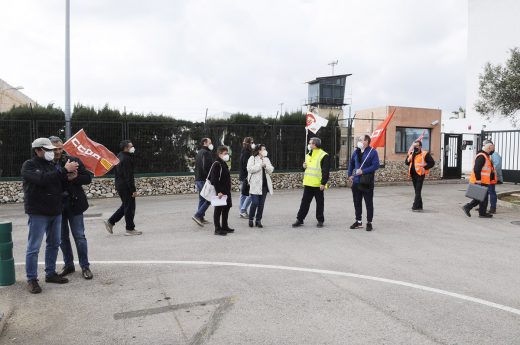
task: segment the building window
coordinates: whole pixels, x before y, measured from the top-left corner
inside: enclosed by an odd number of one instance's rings
[[[406,153],[414,141],[417,140],[424,132],[424,136],[422,140],[422,149],[426,151],[430,151],[430,139],[431,129],[425,128],[414,128],[396,127],[395,148],[395,153]]]

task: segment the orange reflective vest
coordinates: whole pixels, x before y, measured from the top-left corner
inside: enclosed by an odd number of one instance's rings
[[[429,174],[429,168],[428,170],[424,169],[427,164],[425,158],[428,152],[422,150],[420,154],[416,154],[414,160],[414,166],[416,173],[420,176]],[[410,161],[409,170],[409,176],[411,176],[412,161],[413,154],[410,154],[408,158],[409,163]]]
[[[479,156],[483,156],[486,161],[481,171],[481,178],[480,183],[488,185],[497,183],[497,175],[495,169],[491,160],[489,156],[482,152],[475,157],[475,161]],[[477,181],[475,173],[473,167],[470,178],[470,183],[476,183]],[[492,172],[495,178],[491,179]],[[475,167],[475,162],[474,165]]]

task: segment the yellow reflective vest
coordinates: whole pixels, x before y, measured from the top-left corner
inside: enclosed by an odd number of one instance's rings
[[[321,162],[323,158],[328,154],[321,149],[314,149],[311,155],[307,154],[305,159],[306,167],[304,174],[303,185],[311,187],[320,187],[322,179],[322,175]]]

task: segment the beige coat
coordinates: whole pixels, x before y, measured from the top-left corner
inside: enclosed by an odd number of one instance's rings
[[[265,164],[266,178],[268,186],[268,190],[271,195],[273,194],[273,188],[272,184],[271,175],[273,173],[274,169],[268,157],[261,158],[261,155],[251,156],[248,161],[247,165],[248,177],[248,182],[250,186],[250,194],[261,195],[262,193],[263,176],[262,171],[262,162],[266,163]]]

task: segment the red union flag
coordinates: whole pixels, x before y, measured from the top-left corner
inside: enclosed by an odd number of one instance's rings
[[[370,146],[373,148],[384,147],[385,145],[386,127],[387,129],[388,124],[391,120],[395,112],[395,108],[391,114],[387,117],[383,123],[379,125],[379,127],[372,133]]]
[[[309,112],[306,115],[306,128],[312,132],[312,133],[316,134],[320,128],[327,125],[328,121],[327,119],[321,117],[316,114]]]
[[[64,143],[64,150],[72,156],[80,158],[87,170],[91,171],[96,177],[105,175],[109,171],[116,165],[119,163],[119,159],[109,150],[104,146],[91,140],[86,134],[83,129],[82,129]]]

